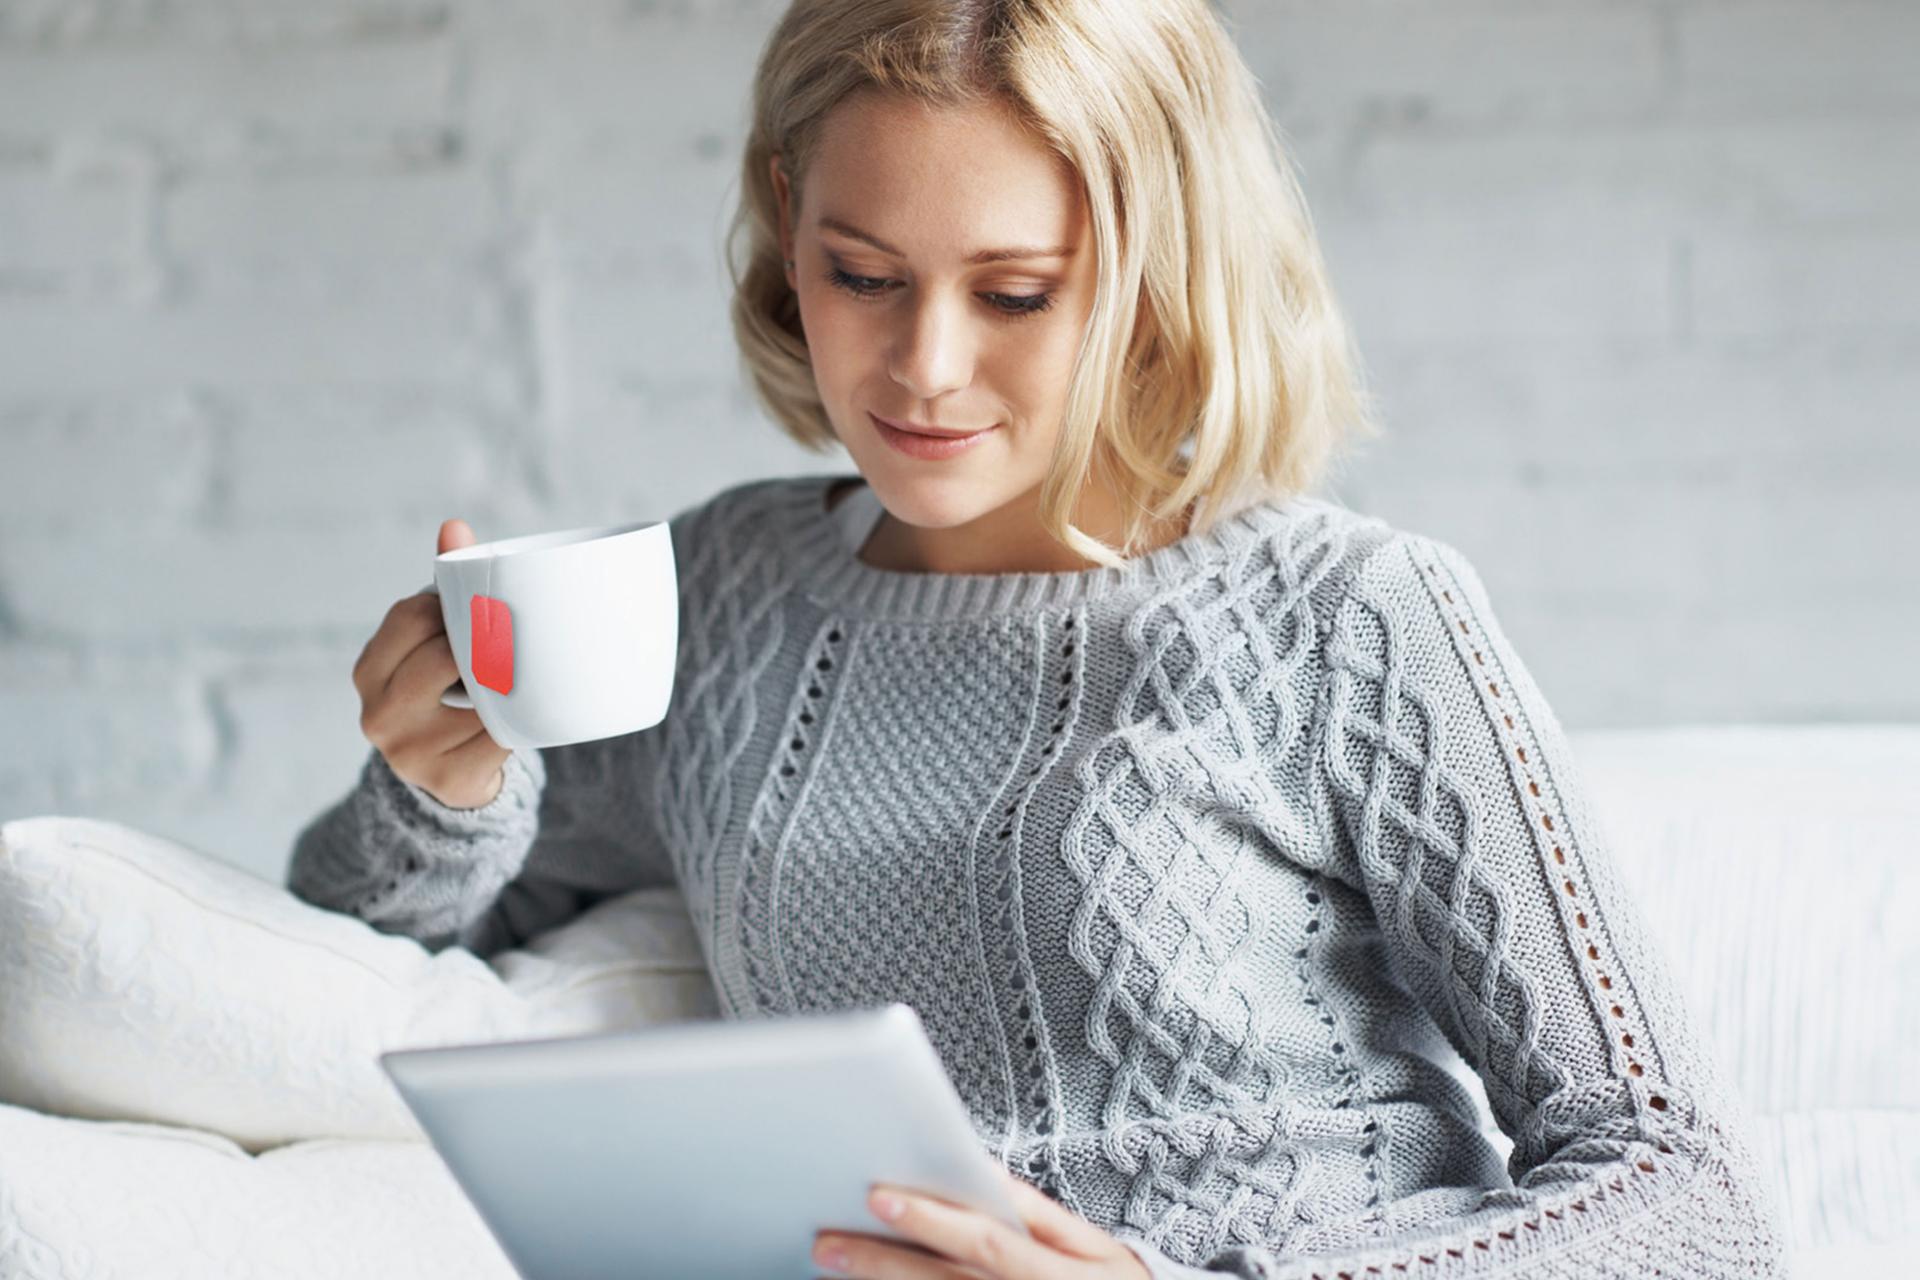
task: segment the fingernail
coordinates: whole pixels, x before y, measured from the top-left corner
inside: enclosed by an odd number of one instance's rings
[[[834,1271],[845,1271],[847,1267],[847,1255],[842,1247],[829,1241],[817,1244],[815,1248],[815,1259],[822,1265]]]
[[[872,1200],[874,1211],[885,1220],[896,1220],[904,1210],[904,1202],[896,1195],[883,1191],[875,1191]]]

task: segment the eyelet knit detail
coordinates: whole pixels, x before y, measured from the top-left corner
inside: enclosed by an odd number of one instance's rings
[[[797,1008],[790,982],[780,966],[775,909],[781,851],[779,832],[806,780],[808,763],[819,754],[812,747],[824,735],[826,710],[847,663],[848,623],[831,617],[818,627],[790,699],[784,733],[771,758],[767,783],[762,787],[749,821],[739,865],[738,930],[742,965],[761,1013],[791,1013]]]
[[[1321,937],[1322,914],[1327,910],[1325,881],[1315,877],[1303,890],[1308,913],[1304,928],[1305,942],[1293,952],[1296,974],[1303,993],[1303,999],[1329,1033],[1328,1050],[1341,1083],[1331,1105],[1342,1111],[1357,1104],[1364,1110],[1371,1100],[1366,1091],[1362,1074],[1349,1059],[1335,1012],[1315,982],[1312,960],[1316,941]],[[1357,1154],[1367,1164],[1363,1175],[1370,1185],[1365,1207],[1372,1210],[1380,1205],[1386,1160],[1383,1152],[1385,1145],[1377,1119],[1370,1116],[1361,1125]]]
[[[1060,1178],[1059,1145],[1065,1117],[1060,1104],[1058,1081],[1051,1077],[1047,1065],[1056,1059],[1040,1004],[1040,987],[1032,963],[1021,915],[1020,840],[1024,811],[1043,778],[1059,762],[1078,710],[1079,670],[1085,651],[1080,620],[1069,610],[1050,628],[1035,624],[1046,638],[1037,672],[1036,717],[1022,764],[988,818],[990,856],[983,896],[988,918],[990,978],[1001,993],[1001,1019],[1011,1050],[1015,1124],[1008,1134],[1013,1146],[1002,1155],[1009,1168],[1074,1209],[1072,1194]]]
[[[1420,556],[1418,565],[1435,604],[1449,621],[1448,632],[1463,660],[1471,662],[1492,724],[1531,819],[1547,882],[1556,886],[1555,896],[1570,940],[1585,971],[1596,1007],[1603,1010],[1611,1027],[1615,1071],[1632,1084],[1646,1075],[1634,1049],[1636,1032],[1644,1033],[1644,1023],[1624,991],[1615,992],[1602,928],[1585,913],[1580,893],[1579,848],[1569,827],[1554,820],[1561,810],[1550,779],[1536,772],[1541,753],[1524,710],[1512,693],[1512,679],[1500,666],[1493,646],[1470,621],[1471,612],[1463,606],[1467,589],[1436,557]],[[1656,1113],[1667,1108],[1666,1098],[1637,1085],[1630,1094]],[[1648,1123],[1649,1132],[1661,1126]]]

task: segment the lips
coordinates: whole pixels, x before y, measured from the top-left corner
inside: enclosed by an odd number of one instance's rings
[[[952,428],[919,424],[908,421],[889,418],[874,414],[877,420],[897,430],[918,435],[947,439],[958,439],[976,435],[985,430],[990,430],[991,426],[974,429]]]
[[[905,456],[924,461],[941,461],[958,457],[979,446],[981,441],[996,432],[997,426],[960,434],[944,435],[925,434],[893,426],[891,421],[870,413],[869,417],[881,439],[895,451]]]

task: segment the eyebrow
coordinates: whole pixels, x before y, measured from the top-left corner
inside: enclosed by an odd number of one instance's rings
[[[1072,258],[1076,252],[1074,246],[1048,247],[1015,246],[1007,248],[983,250],[969,256],[965,261],[970,264],[983,264],[1002,261],[1047,258]],[[904,253],[876,237],[841,219],[824,215],[818,222],[818,226],[864,242],[883,252],[896,257],[906,257]]]

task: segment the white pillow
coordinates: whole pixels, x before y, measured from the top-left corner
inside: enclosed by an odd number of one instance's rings
[[[485,960],[459,946],[432,953],[416,941],[304,902],[282,887],[189,847],[110,821],[48,815],[0,824],[0,1101],[60,1116],[150,1122],[208,1130],[252,1152],[311,1137],[424,1138],[376,1059],[386,1049],[593,1033],[718,1014],[702,954],[677,889],[649,889],[608,900],[520,948]]]
[[[314,1140],[292,1144],[254,1157],[224,1138],[185,1128],[60,1118],[0,1105],[0,1277],[141,1277],[145,1280],[196,1280],[218,1276],[270,1276],[277,1280],[337,1280],[341,1277],[405,1276],[410,1280],[515,1280],[517,1273],[432,1147],[423,1142]]]

